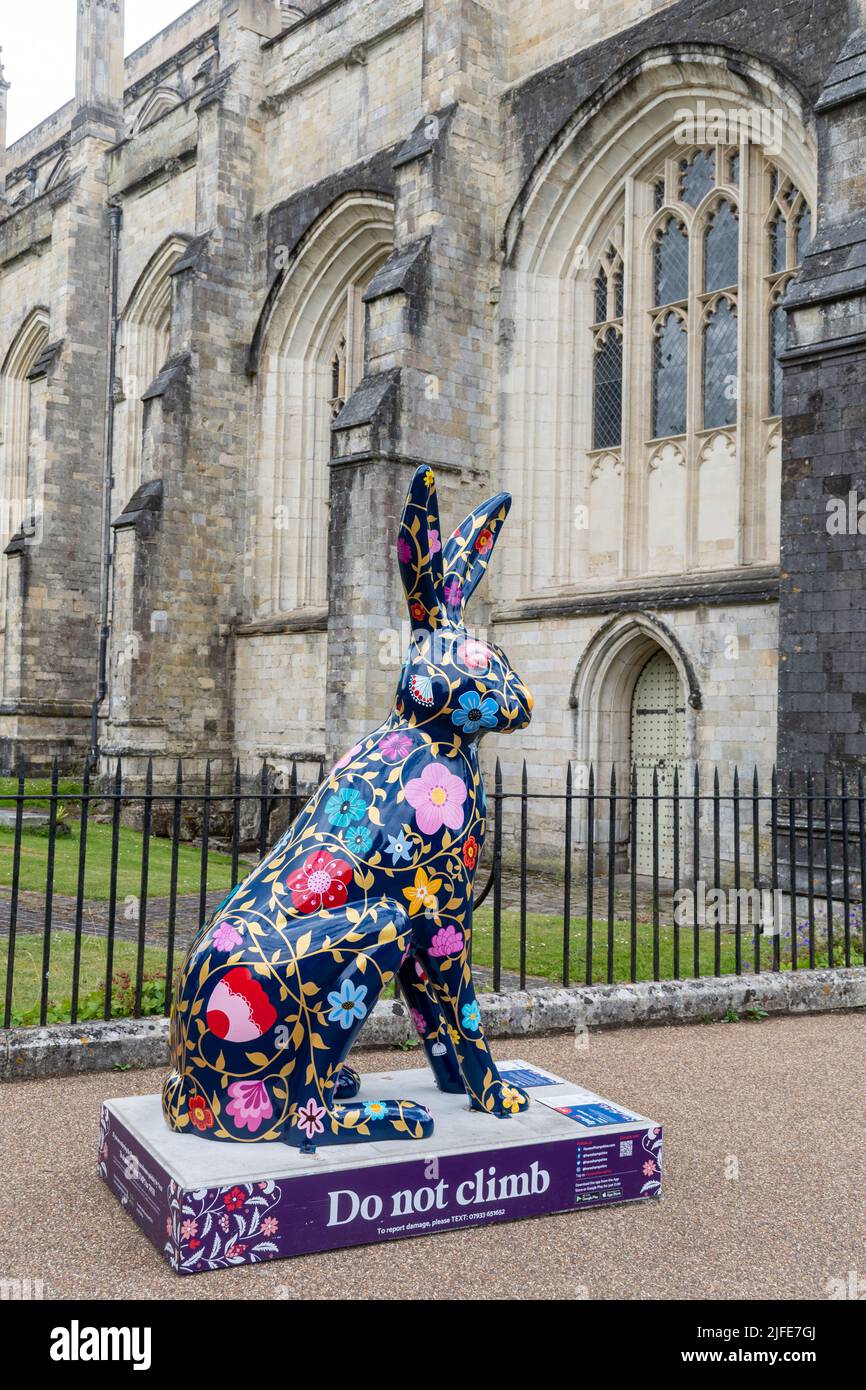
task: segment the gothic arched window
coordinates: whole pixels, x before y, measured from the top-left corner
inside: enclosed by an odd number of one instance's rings
[[[654,303],[659,306],[684,301],[688,294],[689,262],[689,243],[684,227],[678,220],[671,217],[659,231],[654,250]]]
[[[652,434],[656,438],[678,435],[684,432],[686,427],[688,338],[686,326],[681,314],[671,311],[658,321],[653,351]]]
[[[600,261],[594,281],[595,351],[593,370],[593,449],[618,447],[622,440],[622,322],[624,307],[624,287],[622,257],[615,242],[611,241]]]
[[[736,210],[730,202],[722,200],[708,221],[704,245],[704,276],[703,291],[707,293],[736,285],[738,277],[738,248],[739,230]]]
[[[704,330],[703,365],[703,425],[706,430],[736,423],[737,407],[737,322],[735,306],[729,298],[723,296],[709,312]]]
[[[769,289],[769,359],[767,409],[770,416],[780,415],[782,405],[782,371],[780,357],[785,348],[786,315],[781,303],[786,287],[805,256],[812,234],[812,217],[809,205],[799,189],[774,165],[771,170],[770,185],[772,199],[767,217],[767,281]]]
[[[643,538],[638,524],[623,530],[622,548],[631,571],[729,565],[745,553],[763,557],[773,550],[778,489],[774,481],[781,393],[780,354],[784,349],[785,311],[779,306],[788,282],[801,263],[812,235],[812,213],[792,175],[743,134],[740,140],[684,148],[673,140],[666,152],[624,178],[621,194],[587,253],[586,316],[591,319],[591,425],[584,437],[590,458],[589,485],[601,497],[617,477],[634,478],[622,491],[628,505],[643,508]],[[612,544],[591,541],[608,566]]]
[[[593,405],[594,416],[593,445],[595,449],[616,447],[621,444],[622,396],[622,335],[614,326],[606,328],[603,338],[599,339],[595,359]]]

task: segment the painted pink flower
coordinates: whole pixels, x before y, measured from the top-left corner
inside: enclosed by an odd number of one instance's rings
[[[236,1258],[240,1258],[245,1252],[245,1245],[238,1243],[234,1243],[226,1249],[226,1255],[229,1259]]]
[[[420,776],[409,781],[405,788],[406,799],[415,811],[415,818],[419,828],[425,834],[433,834],[445,826],[452,831],[462,827],[464,816],[463,805],[467,795],[467,790],[463,782],[441,763],[430,762],[424,768]]]
[[[409,735],[397,731],[393,731],[385,736],[380,742],[379,749],[381,755],[386,761],[395,762],[407,756],[412,751],[413,741]]]
[[[455,929],[453,925],[449,924],[436,932],[432,939],[429,952],[432,957],[445,957],[459,954],[463,948],[464,939],[462,934]]]
[[[228,1087],[228,1093],[233,1098],[227,1106],[227,1113],[232,1115],[238,1129],[247,1128],[252,1133],[258,1129],[263,1120],[269,1119],[274,1113],[264,1082],[255,1080],[242,1080],[235,1082]]]
[[[412,547],[405,537],[401,536],[397,542],[397,553],[400,563],[405,564],[411,560],[413,552]]]
[[[223,1231],[228,1232],[230,1224],[228,1215],[224,1214],[220,1216],[218,1223]]]
[[[279,1224],[277,1219],[269,1216],[262,1221],[261,1228],[264,1235],[269,1236],[276,1234]]]
[[[442,548],[439,530],[432,527],[428,529],[428,542],[429,552],[431,556],[440,552]]]
[[[171,1237],[172,1234],[172,1223],[171,1218],[167,1218],[165,1223],[166,1227],[166,1234]]]
[[[242,928],[232,920],[228,919],[220,923],[214,931],[213,944],[218,951],[227,953],[236,947],[242,944]]]
[[[467,668],[473,670],[487,669],[490,664],[490,652],[486,644],[475,639],[467,639],[458,645],[456,653],[457,660]]]
[[[643,1165],[643,1172],[644,1176],[649,1177],[653,1175],[656,1171],[656,1163],[652,1160],[648,1160]]]
[[[461,604],[463,594],[462,587],[454,578],[447,583],[444,592],[446,603],[451,607],[457,607]]]
[[[299,1108],[297,1114],[297,1123],[299,1128],[311,1139],[316,1135],[324,1132],[324,1125],[323,1121],[326,1114],[325,1108],[317,1105],[312,1097],[305,1106]]]
[[[425,1036],[427,1031],[427,1025],[423,1016],[419,1010],[415,1008],[410,1008],[410,1015],[417,1033],[421,1036]]]
[[[362,750],[362,743],[356,743],[353,747],[336,762],[334,766],[333,771],[339,770],[345,767]]]
[[[198,1234],[198,1222],[193,1219],[188,1219],[183,1221],[181,1228],[181,1237],[183,1241],[187,1241]]]

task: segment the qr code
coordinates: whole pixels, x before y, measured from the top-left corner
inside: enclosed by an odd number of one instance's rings
[[[633,1141],[630,1139],[620,1141],[619,1150],[620,1157],[631,1157],[633,1149]]]

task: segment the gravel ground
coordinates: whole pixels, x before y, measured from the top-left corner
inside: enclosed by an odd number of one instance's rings
[[[661,1202],[584,1211],[181,1278],[173,1274],[94,1173],[99,1102],[105,1096],[158,1091],[161,1075],[154,1071],[5,1084],[0,1109],[0,1169],[3,1175],[4,1215],[0,1230],[0,1277],[42,1279],[46,1297],[76,1299],[469,1298],[648,1299],[825,1299],[828,1279],[846,1279],[851,1269],[866,1278],[866,1191],[862,1182],[864,1018],[858,1012],[716,1025],[621,1030],[592,1034],[588,1050],[576,1052],[570,1036],[497,1044],[498,1057],[522,1056],[662,1121],[666,1131],[664,1195]],[[352,1056],[363,1071],[424,1065],[420,1055],[376,1051]]]

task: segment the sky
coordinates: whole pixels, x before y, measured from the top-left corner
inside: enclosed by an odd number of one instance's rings
[[[0,0],[0,43],[6,80],[11,83],[8,99],[7,144],[11,144],[74,95],[76,0]],[[125,49],[128,54],[192,6],[193,0],[126,0]]]

